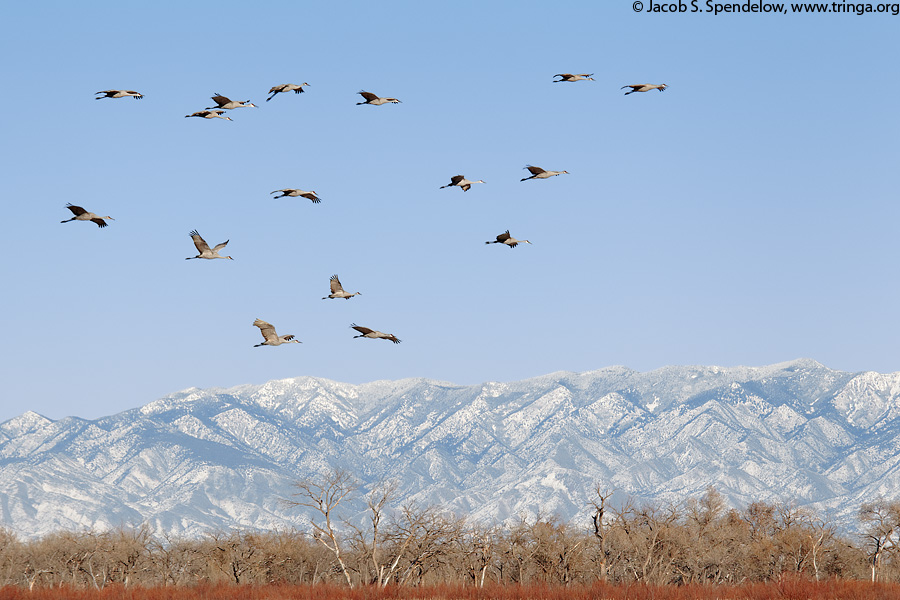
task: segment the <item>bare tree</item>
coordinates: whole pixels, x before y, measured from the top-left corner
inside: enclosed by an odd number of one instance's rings
[[[300,506],[310,508],[321,515],[322,521],[311,520],[314,539],[330,551],[337,561],[349,587],[353,588],[353,582],[342,555],[341,543],[334,524],[336,518],[335,511],[342,502],[357,489],[358,485],[352,475],[341,469],[334,469],[323,476],[321,482],[309,479],[298,481],[292,485],[299,491],[292,495],[298,500],[284,500],[288,505],[295,507]]]
[[[397,495],[399,484],[396,480],[383,480],[372,488],[366,500],[370,529],[366,531],[350,523],[346,524],[355,530],[355,545],[364,558],[364,564],[361,568],[361,572],[365,571],[365,564],[372,569],[371,575],[363,578],[374,584],[384,587],[389,581],[393,571],[391,565],[382,562],[383,546],[387,538],[383,528],[383,521],[390,501]]]
[[[427,572],[442,566],[464,528],[464,519],[447,513],[435,506],[421,507],[412,502],[402,507],[399,517],[394,521],[391,536],[394,541],[394,557],[390,572],[397,571],[398,583],[403,584],[411,582],[421,584]]]
[[[592,520],[594,537],[598,540],[599,546],[599,580],[605,583],[608,579],[608,565],[610,554],[608,547],[607,531],[607,525],[605,521],[607,504],[614,491],[604,491],[598,482],[594,487],[594,498],[590,501],[593,508],[591,516]]]
[[[462,570],[471,583],[477,587],[483,588],[488,570],[494,563],[496,542],[499,536],[496,528],[481,526],[476,524],[465,528],[455,540],[458,545],[459,561],[453,561],[459,563],[456,570]]]
[[[896,552],[898,548],[898,541],[896,537],[900,528],[900,501],[887,501],[883,497],[871,502],[865,503],[860,507],[858,519],[868,526],[863,536],[864,544],[869,557],[871,568],[871,581],[876,581],[877,573],[883,562],[885,555]]]

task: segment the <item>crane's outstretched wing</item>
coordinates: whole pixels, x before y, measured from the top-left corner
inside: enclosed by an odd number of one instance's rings
[[[331,293],[333,294],[344,291],[340,282],[337,273],[330,278],[330,285]]]
[[[527,166],[523,168],[527,169],[533,175],[538,175],[538,174],[546,172],[545,170],[539,167],[528,165]]]
[[[199,253],[203,254],[209,250],[209,246],[205,241],[200,235],[197,230],[192,230],[190,234],[197,249]]]
[[[84,208],[69,203],[65,206],[76,216],[79,216],[87,212]]]
[[[257,318],[254,322],[253,325],[259,328],[263,337],[265,341],[273,341],[278,339],[274,326],[269,323]]]
[[[230,240],[226,240],[226,241],[217,245],[213,248],[213,252],[218,253],[218,252],[226,247]]]
[[[358,94],[359,94],[365,99],[368,101],[372,101],[377,99],[380,98],[376,95],[372,93],[365,91],[359,91]]]
[[[374,332],[375,331],[367,327],[359,326],[354,323],[355,324],[351,324],[351,327],[363,335],[366,335]]]

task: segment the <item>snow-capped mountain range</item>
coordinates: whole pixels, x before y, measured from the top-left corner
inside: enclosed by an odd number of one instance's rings
[[[211,529],[307,527],[308,517],[281,502],[295,491],[291,483],[339,467],[351,472],[361,484],[357,503],[346,506],[346,514],[361,509],[361,498],[375,482],[395,477],[402,493],[396,504],[413,500],[492,522],[538,513],[556,513],[566,520],[587,519],[587,504],[595,484],[615,492],[613,504],[628,497],[676,502],[699,496],[712,484],[737,507],[756,500],[791,500],[814,507],[842,526],[855,530],[855,513],[863,501],[900,495],[900,374],[839,372],[808,359],[756,368],[670,367],[644,373],[617,366],[584,373],[561,372],[518,382],[462,386],[417,378],[352,385],[307,376],[227,389],[189,389],[122,413],[94,420],[71,417],[53,421],[31,411],[0,424],[0,524],[27,538],[61,529],[104,528],[148,522],[159,534],[198,535]]]

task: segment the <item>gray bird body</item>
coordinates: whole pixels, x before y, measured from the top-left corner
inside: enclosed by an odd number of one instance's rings
[[[628,95],[637,92],[647,92],[652,90],[657,89],[661,92],[665,91],[668,86],[665,84],[638,84],[634,85],[626,85],[619,89],[631,88],[632,89],[623,95]]]
[[[532,179],[546,179],[563,174],[569,174],[568,171],[548,171],[536,166],[527,165],[525,168],[533,175],[522,179],[519,181],[524,181]]]
[[[245,107],[255,107],[257,106],[249,101],[233,101],[226,97],[217,93],[211,99],[218,105],[215,107],[207,107],[206,110],[219,109],[231,110],[236,108]]]
[[[344,290],[339,279],[337,273],[330,278],[330,287],[331,293],[327,296],[321,299],[349,299],[354,296],[361,295],[361,292],[350,293]]]
[[[115,98],[132,97],[135,99],[142,99],[143,95],[138,92],[131,90],[107,90],[96,92],[96,94],[104,94],[103,96],[99,96],[95,98],[97,100],[105,98]]]
[[[515,248],[518,244],[522,243],[533,244],[528,240],[518,240],[512,237],[511,236],[509,230],[503,233],[498,235],[494,241],[488,241],[484,244],[489,244],[498,243],[503,244],[511,248]]]
[[[287,189],[275,190],[269,194],[273,194],[281,192],[281,196],[275,196],[274,199],[286,197],[302,197],[310,200],[314,203],[320,203],[321,199],[315,191],[306,191],[298,189],[286,188]]]
[[[456,186],[461,188],[465,192],[469,190],[473,184],[478,183],[486,183],[482,180],[472,181],[465,179],[465,177],[461,175],[456,175],[451,178],[451,182],[448,184],[440,187],[439,189],[443,189],[449,187]]]
[[[279,93],[287,93],[291,91],[295,92],[296,95],[304,92],[303,87],[311,84],[305,83],[299,84],[283,84],[272,87],[269,91],[271,95],[266,99],[267,103]]]
[[[70,203],[65,206],[74,214],[73,218],[61,221],[61,223],[64,223],[72,221],[90,221],[102,228],[109,226],[105,221],[105,219],[114,220],[111,216],[105,216],[101,217],[79,206]]]
[[[196,230],[192,230],[190,234],[199,253],[196,257],[187,257],[186,260],[195,259],[226,259],[233,260],[232,256],[222,256],[218,254],[228,244],[230,239],[211,248],[209,246]]]
[[[585,80],[589,80],[594,81],[592,74],[577,74],[566,73],[562,74],[557,74],[553,76],[562,78],[558,80],[554,80],[554,82],[575,82]]]
[[[358,338],[362,337],[372,339],[386,339],[398,345],[401,341],[393,334],[389,334],[367,328],[368,327],[359,326],[354,323],[350,326],[362,335],[353,336],[354,338]]]
[[[395,98],[385,97],[380,97],[372,93],[365,91],[357,92],[366,100],[363,102],[358,102],[357,105],[368,104],[378,106],[388,103],[400,103],[401,101]]]
[[[194,117],[198,117],[208,119],[216,118],[220,118],[226,120],[233,121],[230,117],[221,116],[224,114],[224,110],[201,110],[185,116],[185,118]]]
[[[259,328],[264,340],[264,342],[253,346],[258,347],[265,345],[272,346],[276,346],[288,343],[303,343],[298,340],[296,340],[294,335],[289,335],[279,336],[276,332],[274,326],[257,318],[253,324],[255,326]]]

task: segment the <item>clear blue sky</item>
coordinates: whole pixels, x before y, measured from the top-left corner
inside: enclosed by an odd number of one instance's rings
[[[839,370],[900,371],[898,300],[898,29],[900,18],[887,15],[637,15],[628,0],[571,2],[378,2],[195,3],[51,2],[5,3],[0,14],[0,50],[4,56],[3,197],[6,225],[0,241],[4,287],[0,421],[30,409],[53,418],[112,414],[187,387],[228,386],[305,375],[355,382],[423,376],[463,384],[521,379],[558,370],[582,371],[619,364],[644,371],[672,364],[761,365],[807,356]],[[209,105],[214,92],[260,105],[231,111],[234,122],[183,118]],[[188,233],[196,227],[211,245],[228,239],[233,261],[183,260],[196,253]],[[302,339],[303,345],[252,348],[263,339],[251,324],[257,316]],[[90,223],[68,222],[67,201],[117,219],[102,231]],[[352,338],[351,321],[396,334],[403,344]],[[317,190],[324,202],[272,198],[270,191],[288,187]],[[333,272],[360,297],[323,302]],[[400,105],[356,106],[360,88],[403,100]],[[264,99],[271,85],[310,82],[307,93]],[[521,183],[526,163],[572,174]],[[534,243],[513,249],[484,243],[505,230]],[[145,99],[93,100],[96,90],[138,89]],[[623,96],[623,84],[668,83],[668,91]],[[469,190],[439,189],[455,174],[488,181]],[[595,73],[594,82],[551,84],[560,72]]]

